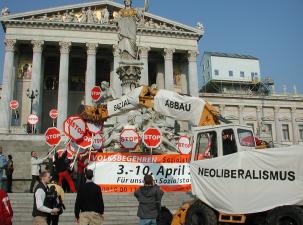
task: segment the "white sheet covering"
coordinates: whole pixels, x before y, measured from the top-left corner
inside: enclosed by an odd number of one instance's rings
[[[193,194],[208,205],[220,212],[231,214],[244,214],[260,212],[284,205],[303,205],[303,146],[293,146],[291,147],[278,148],[254,151],[247,151],[234,154],[227,156],[211,159],[192,162],[190,166]]]

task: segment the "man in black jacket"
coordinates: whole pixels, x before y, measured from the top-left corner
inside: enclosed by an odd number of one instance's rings
[[[103,223],[104,217],[103,219],[104,207],[103,199],[102,195],[101,188],[92,181],[93,175],[93,171],[88,169],[85,172],[86,183],[80,187],[80,189],[78,192],[75,204],[75,215],[77,222],[81,225],[100,225]]]
[[[50,208],[49,205],[49,198],[48,200],[49,195],[48,188],[47,184],[50,183],[50,178],[51,180],[50,173],[48,172],[42,172],[40,176],[40,181],[35,190],[34,195],[34,203],[32,215],[34,218],[33,224],[36,225],[47,225],[47,217],[51,214],[57,214],[60,210],[61,209],[55,208]]]
[[[144,186],[137,190],[134,194],[138,201],[139,201],[139,205],[137,215],[140,219],[140,225],[157,225],[157,224],[156,220],[159,214],[161,207],[161,200],[163,195],[163,191],[161,191],[159,186],[155,185],[154,182],[153,177],[150,175],[145,175],[144,178]]]

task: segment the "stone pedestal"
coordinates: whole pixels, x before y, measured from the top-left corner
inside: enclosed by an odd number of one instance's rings
[[[141,76],[141,72],[143,68],[143,63],[136,61],[131,61],[129,62],[121,62],[120,61],[119,66],[116,72],[118,74],[119,78],[121,81],[122,90],[122,94],[124,95],[128,93],[138,87],[140,82]]]

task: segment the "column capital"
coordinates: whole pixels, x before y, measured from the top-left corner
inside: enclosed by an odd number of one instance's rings
[[[45,41],[37,40],[32,40],[31,43],[33,46],[33,52],[36,53],[41,53],[43,48],[44,42]]]
[[[240,105],[238,106],[240,111],[243,111],[245,107],[245,105]]]
[[[280,108],[279,106],[275,106],[274,108],[274,112],[277,112],[275,113],[279,112]]]
[[[98,43],[86,43],[87,50],[87,54],[90,55],[95,55],[96,54],[97,46],[98,48]]]
[[[113,45],[113,56],[115,57],[119,57],[120,55],[120,53],[118,45]]]
[[[164,58],[167,59],[173,59],[173,55],[175,51],[175,49],[171,49],[165,48],[164,51]]]
[[[197,51],[191,50],[189,51],[188,52],[188,59],[189,61],[193,61],[196,62],[197,61],[197,57],[199,54],[199,52]]]
[[[296,107],[291,107],[291,112],[294,113],[296,112]]]
[[[59,42],[60,49],[60,53],[63,54],[69,54],[71,45],[72,45],[71,42]]]
[[[146,47],[142,46],[140,48],[139,46],[140,56],[142,58],[147,58],[148,56],[148,52],[149,52],[151,48],[150,47]]]
[[[4,41],[5,47],[5,51],[9,51],[14,52],[15,50],[16,40],[12,39],[5,39]]]
[[[262,108],[262,106],[258,106],[256,107],[257,111],[257,112],[261,112]]]

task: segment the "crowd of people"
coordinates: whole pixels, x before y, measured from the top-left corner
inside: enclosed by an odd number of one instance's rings
[[[94,171],[86,168],[88,164],[85,157],[77,157],[77,189],[72,178],[71,160],[68,159],[66,150],[62,155],[56,153],[54,157],[38,158],[38,153],[33,151],[31,154],[31,166],[32,180],[30,186],[30,191],[34,196],[32,216],[34,225],[58,225],[59,221],[59,217],[65,209],[64,200],[64,188],[68,189],[72,192],[77,192],[74,210],[75,217],[75,221],[81,225],[99,225],[103,224],[104,204],[101,188],[93,182]],[[139,225],[156,225],[161,209],[161,201],[163,193],[155,183],[151,175],[144,175],[144,186],[138,189],[134,194],[139,203],[137,214],[140,220]],[[7,194],[1,186],[0,189],[0,225],[12,225],[13,211]],[[8,160],[2,153],[2,147],[0,146],[0,178],[5,170],[7,178],[11,182],[7,182],[7,190],[11,193],[13,169],[13,161],[11,156],[8,156]],[[66,181],[68,187],[64,187],[63,181]],[[44,164],[45,168],[42,168]]]

